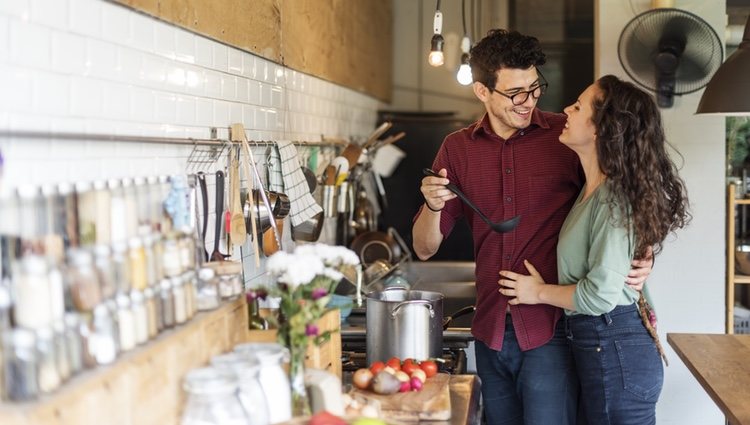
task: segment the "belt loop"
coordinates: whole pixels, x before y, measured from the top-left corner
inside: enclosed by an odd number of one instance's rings
[[[610,313],[606,313],[602,315],[602,317],[607,326],[610,326],[612,323],[612,319]]]

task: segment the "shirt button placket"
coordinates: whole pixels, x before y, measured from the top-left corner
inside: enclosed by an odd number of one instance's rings
[[[513,157],[514,143],[505,143],[502,150],[501,169],[505,173],[501,173],[502,183],[502,193],[504,217],[514,216],[513,199],[515,195],[515,186],[516,188],[515,175],[513,172]],[[513,238],[512,240],[513,231],[502,235],[503,242],[502,249],[502,254],[503,262],[505,267],[510,267],[511,255],[513,251]]]

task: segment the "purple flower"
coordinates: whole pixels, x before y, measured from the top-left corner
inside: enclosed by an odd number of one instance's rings
[[[313,300],[317,300],[327,295],[328,291],[324,288],[314,288],[312,292],[311,296]]]
[[[306,337],[307,336],[317,336],[319,332],[319,331],[318,327],[314,324],[307,324],[305,330]]]

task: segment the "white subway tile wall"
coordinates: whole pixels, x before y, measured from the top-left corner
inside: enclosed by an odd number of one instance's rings
[[[210,127],[218,127],[220,138],[227,138],[229,124],[242,121],[251,140],[320,140],[321,135],[339,138],[364,137],[374,129],[379,102],[374,98],[288,68],[104,0],[15,0],[0,2],[0,149],[5,161],[0,180],[0,190],[11,190],[19,185],[98,180],[113,178],[186,173],[191,146],[121,142],[13,138],[13,131],[108,134],[157,137],[210,138]],[[249,241],[242,247],[247,281],[261,275],[263,267],[255,268]],[[209,176],[209,229],[214,225],[213,176]],[[226,164],[224,158],[202,170],[211,174]],[[255,148],[258,163],[264,160],[264,148]],[[207,245],[213,246],[213,230],[209,230]]]

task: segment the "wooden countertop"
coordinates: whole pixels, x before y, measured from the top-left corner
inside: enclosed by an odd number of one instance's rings
[[[750,366],[750,335],[702,334],[679,334],[671,333],[667,335],[667,340],[677,353],[681,359],[725,415],[731,425],[750,425]]]

